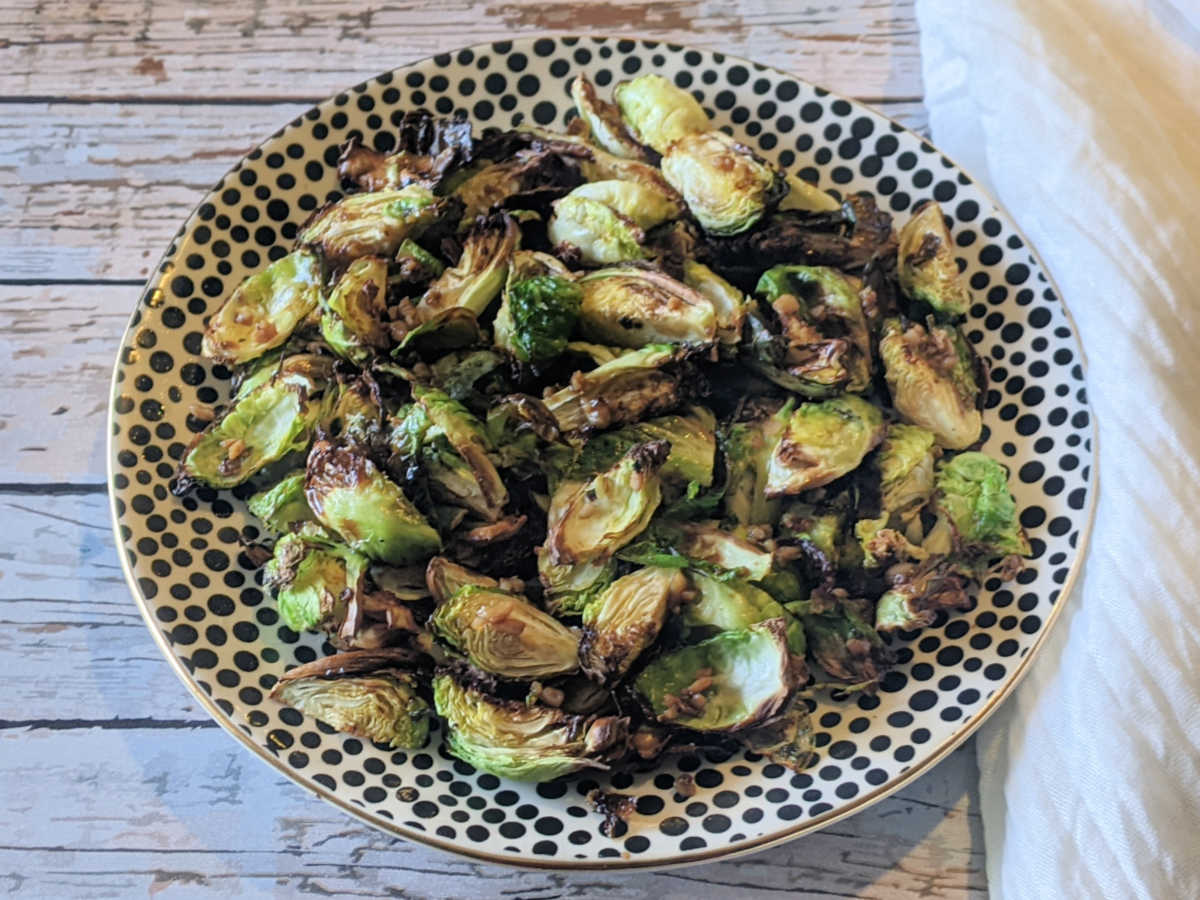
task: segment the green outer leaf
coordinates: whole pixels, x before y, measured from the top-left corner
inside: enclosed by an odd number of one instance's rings
[[[1006,471],[1000,463],[979,452],[963,452],[942,463],[938,469],[936,505],[939,511],[949,518],[961,541],[977,552],[988,552],[997,556],[1007,554],[1028,555],[1031,549],[1019,522],[1015,501],[1008,488]]]
[[[276,532],[288,532],[293,522],[315,521],[304,495],[305,471],[301,469],[289,474],[268,490],[257,493],[248,500],[247,505],[251,513],[263,521],[270,530]]]
[[[417,749],[425,745],[428,739],[431,711],[428,704],[415,690],[415,681],[406,675],[380,674],[332,679],[318,678],[302,678],[280,682],[271,696],[342,731],[396,748]]]
[[[582,290],[570,279],[553,275],[539,275],[514,283],[509,287],[506,298],[512,323],[512,350],[518,358],[526,362],[552,359],[562,353],[578,318],[582,296]]]

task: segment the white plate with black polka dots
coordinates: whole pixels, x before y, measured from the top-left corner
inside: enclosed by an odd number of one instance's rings
[[[560,868],[648,867],[707,860],[764,847],[828,824],[885,796],[938,761],[969,734],[1012,688],[1045,636],[1080,564],[1093,504],[1094,456],[1082,354],[1066,310],[1039,259],[1006,215],[967,176],[926,141],[869,109],[777,71],[711,52],[652,42],[587,37],[530,39],[476,46],[397,69],[330,99],[285,126],[230,170],[184,223],[136,306],[114,372],[109,479],[115,527],[131,589],[163,652],[194,694],[228,732],[288,777],[384,831],[465,855],[515,865]],[[654,771],[531,785],[505,781],[448,756],[437,733],[421,752],[396,752],[347,736],[266,698],[280,671],[329,651],[315,635],[298,635],[281,625],[238,541],[259,536],[241,491],[170,494],[177,459],[201,423],[189,408],[226,401],[230,372],[200,358],[204,319],[242,278],[287,251],[300,223],[339,188],[335,166],[340,144],[353,134],[386,151],[401,113],[422,106],[444,115],[460,109],[482,126],[563,125],[571,110],[567,86],[582,71],[602,88],[646,70],[660,72],[694,93],[718,125],[769,158],[830,190],[873,192],[901,225],[915,203],[933,196],[950,217],[959,256],[976,299],[964,331],[992,366],[985,415],[986,450],[1010,464],[1013,488],[1035,552],[1026,571],[1012,584],[985,583],[974,607],[894,644],[900,662],[876,694],[815,702],[817,761],[802,775],[745,752],[686,755]],[[597,785],[637,796],[637,812],[616,837],[605,836],[583,796]],[[679,772],[693,774],[697,792],[685,798],[673,790]]]

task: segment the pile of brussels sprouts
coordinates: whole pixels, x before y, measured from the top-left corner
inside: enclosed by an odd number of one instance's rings
[[[872,691],[890,663],[888,635],[927,627],[941,611],[969,607],[971,586],[987,572],[1012,578],[1029,548],[1001,465],[979,452],[984,367],[958,327],[970,304],[941,210],[930,201],[898,232],[868,194],[839,199],[781,171],[711,124],[694,97],[654,74],[618,85],[607,103],[582,76],[572,86],[578,113],[565,134],[530,128],[474,135],[466,120],[408,113],[387,153],[350,140],[340,160],[345,192],[301,227],[294,250],[245,280],[208,321],[204,355],[235,372],[235,393],[186,450],[175,487],[233,488],[274,537],[262,573],[288,629],[324,631],[335,654],[283,673],[273,696],[335,727],[393,747],[421,747],[438,716],[449,751],[476,767],[503,776],[541,781],[586,768],[644,765],[663,753],[717,741],[803,767],[809,757],[808,695],[821,687]]]

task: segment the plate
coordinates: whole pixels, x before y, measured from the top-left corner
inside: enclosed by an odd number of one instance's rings
[[[228,172],[184,223],[136,305],[115,367],[109,460],[112,510],[126,575],[142,614],[170,664],[220,725],[279,772],[359,818],[394,835],[480,859],[515,865],[566,869],[664,866],[727,857],[800,835],[867,807],[928,769],[967,737],[1013,688],[1051,626],[1079,567],[1093,506],[1093,439],[1081,351],[1066,310],[1039,258],[1011,221],[956,164],[926,141],[878,113],[782,72],[710,51],[629,39],[560,36],[479,45],[396,69],[329,99],[282,128]],[[824,695],[813,714],[819,757],[800,775],[751,754],[689,754],[654,771],[527,786],[482,773],[447,755],[436,732],[425,750],[397,753],[334,731],[266,697],[279,672],[327,652],[317,635],[298,635],[281,626],[238,542],[260,536],[239,492],[200,491],[180,500],[168,491],[177,461],[202,422],[190,408],[226,401],[231,373],[199,357],[204,320],[241,279],[284,252],[307,216],[336,192],[338,146],[354,133],[384,151],[403,111],[423,106],[442,114],[464,109],[477,127],[563,126],[572,109],[567,90],[573,75],[584,71],[605,93],[616,81],[653,70],[694,92],[717,125],[783,166],[829,190],[872,190],[901,225],[917,202],[933,196],[951,218],[959,258],[976,298],[964,331],[992,366],[985,415],[986,450],[1005,462],[1034,550],[1028,569],[1012,583],[985,582],[972,611],[946,617],[898,646],[899,662],[876,694],[837,702]],[[637,796],[637,811],[621,834],[607,838],[583,797],[596,786]],[[692,773],[697,790],[690,798],[674,793],[678,773]]]

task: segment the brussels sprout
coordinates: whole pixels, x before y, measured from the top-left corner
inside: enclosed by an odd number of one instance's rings
[[[897,565],[888,570],[889,589],[880,597],[876,607],[875,630],[886,633],[899,630],[914,631],[932,623],[939,609],[961,609],[970,605],[968,590],[969,576],[945,560],[933,559],[923,563]]]
[[[362,554],[303,533],[297,532],[284,535],[277,540],[272,557],[264,568],[264,584],[274,590],[280,616],[285,625],[297,632],[320,628],[336,632],[345,619],[351,595],[360,595],[368,561]]]
[[[787,642],[790,650],[796,656],[803,657],[806,647],[804,630],[800,622],[792,618],[770,593],[739,579],[719,579],[696,572],[689,576],[697,597],[682,608],[681,620],[689,632],[715,629],[721,631],[737,630],[771,619],[781,619],[786,625]]]
[[[482,502],[471,507],[488,522],[498,521],[508,500],[508,492],[494,464],[489,457],[486,432],[483,426],[464,406],[443,393],[434,389],[416,388],[413,395],[433,426],[426,434],[426,440],[443,435],[458,456],[464,461],[471,472]]]
[[[430,620],[430,627],[439,637],[466,654],[473,664],[482,670],[505,678],[529,680],[571,673],[579,668],[579,638],[576,633],[521,597],[497,590],[468,585],[461,588],[448,600],[438,606]]]
[[[550,562],[556,564],[602,562],[631,541],[646,528],[661,499],[660,470],[668,455],[669,445],[663,440],[634,445],[614,466],[585,482],[565,481],[558,486],[552,497],[548,514],[548,532],[545,546]]]
[[[364,147],[356,135],[343,146],[337,169],[343,179],[355,182],[366,191],[377,191],[404,187],[415,183],[435,190],[451,169],[469,160],[472,154],[471,123],[464,117],[435,119],[427,110],[415,110],[405,114],[399,123],[397,152],[389,155]]]
[[[634,682],[636,689],[658,721],[705,732],[732,732],[755,726],[775,715],[783,708],[797,683],[786,640],[785,623],[780,619],[772,619],[741,629],[722,632],[700,643],[664,654],[645,667]]]
[[[401,281],[409,283],[417,283],[430,281],[443,274],[446,265],[410,238],[402,241],[394,256]]]
[[[517,246],[520,232],[512,218],[507,215],[487,220],[475,227],[464,240],[462,254],[457,265],[444,271],[428,288],[417,305],[416,312],[420,321],[427,322],[436,314],[451,308],[464,308],[478,317],[484,313],[503,287],[513,253]]]
[[[666,150],[661,165],[663,176],[683,197],[689,209],[706,232],[715,235],[733,235],[747,230],[774,207],[787,188],[782,175],[748,148],[719,131],[684,135]]]
[[[898,261],[897,275],[903,292],[914,300],[929,304],[939,316],[952,320],[961,318],[967,314],[971,304],[970,292],[960,273],[954,254],[954,245],[940,207],[935,201],[928,201],[914,210],[914,216],[900,229],[897,253]]]
[[[785,173],[785,180],[788,186],[788,192],[780,202],[778,207],[779,211],[798,210],[813,212],[838,212],[842,206],[840,201],[827,192],[790,173]]]
[[[370,558],[395,565],[403,565],[422,561],[440,550],[441,542],[437,532],[429,525],[396,484],[390,481],[367,457],[325,441],[318,441],[307,459],[306,495],[310,507],[321,523],[344,538],[351,547]]]
[[[807,705],[795,697],[782,712],[760,725],[739,734],[738,738],[747,750],[765,756],[773,762],[798,773],[806,770],[815,760],[815,737]]]
[[[504,325],[498,314],[495,331],[497,343],[503,346],[524,362],[537,362],[553,359],[564,351],[579,314],[582,293],[578,285],[568,278],[557,275],[538,275],[508,285],[502,310],[505,314]]]
[[[889,319],[884,323],[879,349],[894,407],[904,420],[933,432],[941,446],[951,449],[963,449],[978,441],[982,427],[980,399],[983,384],[982,363],[958,330],[954,327],[929,323],[928,329],[914,322],[906,328],[898,319]]]
[[[881,478],[881,500],[883,509],[904,523],[912,520],[931,497],[934,488],[935,438],[932,432],[917,426],[896,423],[889,425],[879,452],[879,466]]]
[[[617,85],[614,91],[614,99],[625,121],[639,140],[661,154],[666,154],[675,141],[687,135],[703,133],[709,129],[710,123],[707,115],[692,95],[671,83],[668,79],[656,74],[647,74]]]
[[[235,381],[236,386],[234,401],[239,401],[267,382],[287,384],[310,392],[316,386],[324,388],[325,384],[334,380],[334,360],[327,356],[310,353],[283,356],[281,351],[277,351],[250,363]]]
[[[680,378],[675,374],[662,369],[681,357],[676,347],[664,344],[651,344],[634,351],[623,354],[589,372],[578,372],[572,378],[571,384],[546,398],[546,406],[556,419],[559,429],[565,433],[574,433],[637,421],[649,415],[667,411],[678,404],[680,393]]]
[[[691,406],[684,413],[659,417],[591,437],[569,470],[572,477],[590,476],[610,467],[635,444],[659,440],[669,442],[670,452],[659,473],[663,480],[686,483],[694,482],[703,488],[712,485],[716,439],[714,431],[716,418],[705,407]]]
[[[321,425],[321,430],[329,436],[364,445],[372,445],[383,435],[383,411],[379,387],[370,375],[364,374],[351,382],[343,384],[326,420]]]
[[[798,493],[827,484],[858,467],[867,453],[881,441],[885,431],[880,410],[858,396],[848,395],[821,402],[803,403],[790,415],[786,407],[781,413],[787,420],[783,434],[774,448],[769,462],[765,493],[769,497]]]
[[[586,338],[609,344],[637,348],[656,343],[709,344],[715,340],[717,321],[713,303],[702,294],[662,273],[651,270],[628,268],[609,268],[585,275],[579,283],[583,293],[579,327]]]
[[[544,588],[544,604],[549,611],[558,616],[582,614],[587,605],[601,593],[616,577],[617,562],[613,559],[598,563],[564,564],[557,565],[550,562],[549,553],[543,548],[538,548],[537,553],[540,580]]]
[[[495,579],[472,571],[442,556],[436,556],[431,558],[425,571],[425,579],[429,593],[437,604],[443,604],[457,593],[459,589],[469,585],[492,590],[499,590],[499,582]]]
[[[924,547],[932,553],[962,552],[973,558],[986,559],[1010,554],[1029,556],[1030,544],[1020,524],[1015,501],[1008,488],[1006,471],[1000,463],[979,452],[963,452],[939,464],[936,481],[935,507],[939,515],[938,521],[924,542]]]
[[[773,563],[772,554],[750,541],[725,531],[717,522],[692,522],[678,524],[670,531],[672,543],[679,553],[690,559],[708,563],[728,572],[735,572],[741,577],[756,581],[766,577],[770,573]]]
[[[518,351],[510,300],[511,292],[516,285],[524,281],[542,278],[552,278],[559,289],[551,296],[539,290],[536,300],[544,302],[547,309],[555,313],[554,319],[560,326],[549,331],[556,334],[561,331],[565,310],[560,308],[567,304],[550,301],[562,299],[569,292],[561,283],[573,280],[574,276],[566,266],[554,256],[536,251],[518,250],[513,254],[500,306],[493,324],[495,344],[516,355]],[[535,312],[541,307],[542,302],[529,304],[529,312]],[[530,319],[536,321],[539,317],[531,315]]]
[[[800,391],[808,396],[823,396],[834,390],[860,392],[868,387],[871,375],[871,344],[870,335],[857,290],[840,274],[829,267],[774,266],[762,274],[755,291],[771,303],[781,325],[784,351],[779,362],[789,376],[812,385],[813,389]]]
[[[579,74],[571,84],[571,94],[580,118],[587,126],[591,139],[606,151],[619,157],[633,159],[645,159],[648,155],[645,148],[633,138],[621,116],[621,111],[614,104],[601,100],[597,95],[594,87],[584,74]]]
[[[858,684],[877,681],[889,664],[888,654],[875,630],[847,605],[843,604],[841,608],[823,614],[803,616],[803,621],[811,657],[834,679],[852,684]]]
[[[433,683],[436,710],[448,724],[447,745],[453,754],[472,766],[495,775],[523,781],[540,782],[589,768],[607,768],[604,761],[624,755],[628,730],[628,719],[613,717],[588,717],[569,714],[559,709],[491,698],[476,689],[462,685],[448,675],[438,675]]]
[[[722,441],[727,475],[724,508],[727,516],[741,526],[775,523],[779,515],[779,501],[767,497],[765,493],[770,458],[774,447],[782,436],[786,422],[786,416],[769,415],[754,421],[733,424],[727,430]]]
[[[685,207],[682,199],[673,189],[663,184],[636,180],[607,179],[585,183],[574,189],[565,199],[584,198],[604,204],[631,221],[640,229],[651,229],[683,214]]]
[[[669,610],[676,605],[687,586],[687,580],[678,569],[646,567],[616,580],[588,605],[583,614],[583,635],[580,645],[580,656],[583,670],[598,681],[615,681],[625,674],[644,650],[654,643],[666,619]]]
[[[243,483],[266,466],[308,446],[315,425],[323,419],[329,403],[327,383],[297,372],[285,377],[269,377],[236,402],[228,412],[205,429],[191,444],[180,465],[179,491],[198,480],[215,488],[229,488]]]
[[[557,152],[542,150],[521,150],[509,159],[478,169],[454,188],[452,195],[464,204],[463,223],[469,223],[501,206],[512,209],[536,207],[540,208],[547,200],[561,196],[580,183],[582,179],[577,161]]]
[[[428,704],[417,692],[417,680],[410,675],[393,671],[383,671],[375,674],[335,678],[289,678],[286,674],[270,693],[273,698],[344,732],[395,748],[418,749],[426,744],[429,732],[431,711]]]
[[[430,313],[425,320],[414,326],[409,322],[400,327],[406,329],[394,356],[409,351],[422,355],[441,353],[483,343],[485,339],[485,334],[478,321],[476,314],[464,307],[452,307]]]
[[[305,225],[298,238],[299,246],[319,248],[327,262],[340,269],[359,257],[375,255],[391,256],[404,239],[417,237],[443,214],[446,205],[437,200],[427,188],[414,184],[400,189],[351,195],[324,207]]]
[[[743,293],[703,264],[686,258],[683,264],[684,283],[704,296],[712,303],[716,320],[716,339],[723,348],[735,348],[741,341],[747,306],[747,298]]]
[[[226,364],[244,363],[284,343],[300,323],[316,308],[322,293],[323,274],[319,259],[311,252],[300,250],[278,259],[265,269],[246,278],[210,318],[202,342],[202,355]]]
[[[291,530],[292,524],[315,520],[304,496],[305,471],[301,469],[286,476],[270,489],[255,494],[249,499],[247,504],[251,513],[263,521],[272,532],[285,533]]]
[[[390,344],[390,335],[385,325],[387,288],[387,261],[379,257],[362,257],[351,262],[330,293],[321,318],[321,332],[326,342],[335,353],[357,364],[362,364],[376,351],[387,348]]]
[[[650,254],[640,246],[645,237],[644,231],[631,219],[610,206],[586,196],[578,196],[573,193],[554,203],[554,212],[547,229],[547,235],[558,253],[565,258],[577,257],[580,262],[592,265],[602,265],[647,258]]]
[[[835,509],[823,509],[807,503],[793,503],[784,511],[780,521],[780,536],[802,544],[807,544],[832,565],[837,566],[841,561],[841,538],[846,523],[844,513]]]

